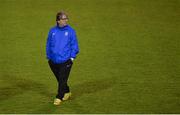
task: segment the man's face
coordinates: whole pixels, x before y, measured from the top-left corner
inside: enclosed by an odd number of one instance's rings
[[[63,15],[61,19],[58,21],[57,21],[60,27],[63,27],[67,25],[67,23],[68,19],[66,15]]]

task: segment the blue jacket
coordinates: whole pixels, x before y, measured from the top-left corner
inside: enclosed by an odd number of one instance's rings
[[[63,63],[69,59],[72,58],[76,58],[76,56],[79,52],[78,42],[76,37],[76,33],[75,30],[68,25],[64,27],[62,27],[56,26],[50,29],[47,40],[46,49],[46,55],[47,59],[53,61],[53,62],[58,64],[59,63]]]

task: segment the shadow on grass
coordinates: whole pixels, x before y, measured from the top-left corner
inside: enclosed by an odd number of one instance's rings
[[[33,111],[32,113],[53,113],[60,108],[55,106],[52,104],[53,103],[48,101],[53,101],[52,98],[55,95],[46,89],[48,88],[45,85],[32,80],[29,80],[25,78],[19,78],[16,76],[11,76],[7,74],[1,78],[5,83],[10,84],[9,86],[0,88],[0,101],[6,100],[20,94],[25,93],[30,90],[36,92],[38,93],[36,94],[40,94],[47,97],[45,98],[48,98],[47,103],[43,103],[45,104],[41,107]],[[106,79],[96,80],[84,82],[83,83],[72,86],[73,91],[73,96],[72,101],[78,97],[79,97],[84,94],[86,94],[95,93],[100,91],[105,90],[112,87],[115,82],[112,78],[108,78]],[[78,112],[80,107],[81,108],[83,108],[77,103],[73,103],[75,104],[71,104],[75,107],[72,111],[76,112],[74,113],[80,113]],[[61,110],[58,112],[61,113]],[[88,111],[84,111],[84,113],[86,112]],[[80,108],[81,112],[82,110]]]
[[[70,107],[71,109],[71,114],[72,112],[77,113],[89,113],[88,109],[84,110],[82,105],[79,105],[81,104],[74,102],[76,101],[72,101],[79,97],[85,94],[92,94],[100,91],[109,89],[110,88],[115,84],[115,80],[112,79],[114,78],[105,78],[107,79],[95,80],[91,81],[83,82],[80,84],[78,84],[74,86],[72,86],[73,94],[73,96],[71,100],[70,101],[69,105],[65,105],[63,106],[63,104],[66,104],[66,102],[63,102],[61,106],[57,106],[49,105],[48,104],[44,106],[43,107],[38,109],[35,113],[46,113],[50,114],[54,112],[57,113],[63,113],[62,110],[63,112],[65,108],[63,107],[65,106]],[[55,110],[59,109],[59,112]],[[50,108],[52,109],[49,109]]]
[[[7,99],[12,97],[26,92],[32,90],[30,91],[34,91],[42,95],[47,97],[51,97],[51,95],[55,95],[54,94],[46,90],[48,88],[45,85],[31,80],[19,78],[15,76],[5,75],[3,75],[1,79],[2,80],[6,83],[10,85],[8,87],[4,87],[0,88],[0,101]]]
[[[75,98],[80,96],[84,94],[96,93],[97,92],[111,88],[115,83],[115,80],[112,78],[105,78],[107,79],[103,79],[91,81],[84,82],[80,84],[73,86],[73,92],[74,90],[73,95],[74,95],[73,97]]]
[[[47,98],[47,102],[41,107],[40,108],[41,111],[38,110],[40,109],[30,112],[33,113],[44,113],[48,112],[49,113],[53,113],[56,109],[52,104],[53,99],[52,98],[55,94],[48,90],[47,91],[47,86],[41,83],[39,83],[35,81],[26,79],[27,78],[19,78],[16,76],[14,76],[6,74],[6,75],[1,76],[1,79],[3,82],[8,84],[8,86],[0,88],[0,101],[6,100],[10,98],[12,98],[17,95],[20,95],[27,92],[28,91],[32,91],[37,93],[38,94],[42,95],[43,98],[45,96]],[[24,111],[20,112],[18,113],[24,113]],[[52,109],[49,109],[50,108]]]

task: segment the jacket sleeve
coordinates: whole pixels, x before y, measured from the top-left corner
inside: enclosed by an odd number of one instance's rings
[[[76,56],[79,52],[78,40],[77,39],[76,32],[73,30],[71,38],[71,58],[76,58]]]
[[[50,30],[47,38],[46,47],[46,58],[49,59],[50,59],[50,42],[51,36],[51,32]]]

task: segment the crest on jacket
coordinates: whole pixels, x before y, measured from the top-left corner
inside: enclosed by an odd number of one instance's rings
[[[68,32],[66,30],[65,35],[66,36],[68,36]]]

